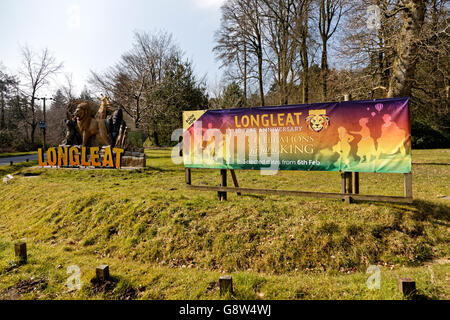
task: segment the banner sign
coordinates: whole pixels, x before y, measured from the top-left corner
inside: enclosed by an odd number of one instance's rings
[[[399,173],[411,173],[411,150],[409,104],[409,98],[393,99],[324,103],[304,105],[197,111],[187,111],[183,113],[183,159],[186,168],[240,169],[368,172]]]

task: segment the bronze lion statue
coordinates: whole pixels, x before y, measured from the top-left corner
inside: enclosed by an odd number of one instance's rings
[[[93,116],[93,111],[88,103],[80,103],[77,107],[74,114],[75,117],[82,136],[82,146],[92,146],[101,145],[105,146],[109,145],[109,137],[105,121],[105,119],[95,119]]]

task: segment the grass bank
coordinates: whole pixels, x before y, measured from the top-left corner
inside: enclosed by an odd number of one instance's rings
[[[0,177],[2,177],[8,174],[20,173],[23,169],[28,168],[30,168],[37,165],[39,161],[28,161],[30,162],[25,162],[15,163],[11,166],[12,165],[8,165],[0,166]]]
[[[184,167],[172,164],[169,150],[152,150],[148,155],[148,169],[131,172],[108,170],[47,170],[32,168],[22,169],[11,184],[1,186],[0,215],[2,222],[0,226],[0,298],[18,292],[21,298],[73,298],[218,299],[216,280],[223,273],[233,273],[237,288],[235,299],[269,299],[399,299],[396,280],[398,276],[414,277],[424,298],[449,298],[448,275],[450,203],[443,196],[450,196],[450,150],[420,150],[413,153],[414,195],[415,201],[412,205],[363,202],[349,206],[339,201],[280,196],[229,195],[229,202],[219,202],[214,192],[201,193],[184,189]],[[340,192],[340,178],[338,173],[314,172],[281,172],[275,177],[261,177],[258,172],[237,171],[239,181],[242,186]],[[361,193],[373,194],[402,195],[402,175],[361,174]],[[116,283],[107,290],[100,290],[88,282],[94,276],[94,266],[107,262],[116,276]],[[30,262],[23,267],[13,264],[12,242],[25,238],[30,247]],[[70,265],[79,265],[84,285],[82,291],[68,292],[65,284],[68,276],[65,269]],[[380,265],[382,277],[381,290],[369,290],[366,285],[368,265]],[[194,170],[192,183],[216,185],[220,182],[218,171]],[[17,285],[32,277],[44,279],[39,290],[21,292]]]

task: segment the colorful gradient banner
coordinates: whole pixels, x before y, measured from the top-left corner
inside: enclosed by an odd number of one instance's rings
[[[262,169],[362,172],[411,173],[411,151],[409,102],[407,98],[323,103],[317,104],[200,111],[187,111],[183,113],[183,156],[185,167],[191,168],[238,169]]]

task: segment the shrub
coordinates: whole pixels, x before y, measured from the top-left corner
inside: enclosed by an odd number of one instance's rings
[[[427,124],[419,120],[412,120],[412,147],[415,149],[422,149],[445,148],[450,148],[450,135],[440,131],[433,128]]]
[[[13,151],[9,149],[11,149],[11,146],[13,139],[12,133],[2,130],[0,132],[0,152],[2,152]]]

